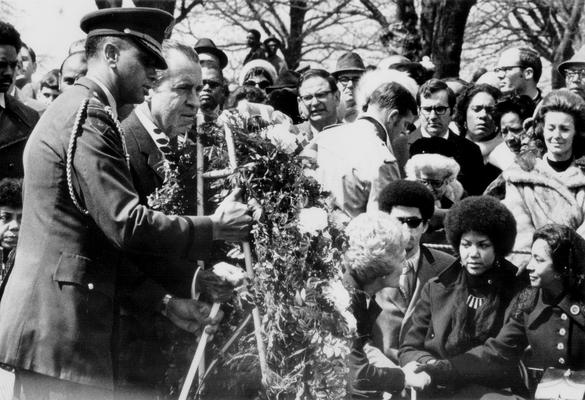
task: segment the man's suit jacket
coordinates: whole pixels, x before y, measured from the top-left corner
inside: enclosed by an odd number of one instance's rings
[[[0,179],[5,177],[18,178],[22,178],[24,174],[22,158],[27,139],[35,126],[39,118],[38,113],[12,96],[5,94],[5,102],[6,108],[0,108]]]
[[[411,316],[414,308],[420,297],[420,293],[425,283],[432,278],[440,274],[444,270],[455,262],[455,258],[438,250],[430,249],[421,244],[421,254],[418,265],[415,288],[411,299],[406,299],[398,288],[385,288],[376,295],[376,301],[382,310],[378,316],[372,328],[372,336],[374,345],[384,352],[387,357],[392,361],[398,364],[398,350],[405,333],[402,329]]]
[[[0,362],[22,369],[77,383],[108,388],[113,388],[114,350],[118,284],[119,275],[139,275],[134,266],[121,262],[123,253],[132,252],[155,255],[176,255],[195,260],[200,249],[209,246],[212,236],[212,224],[210,218],[170,216],[155,212],[140,204],[123,151],[122,138],[109,114],[104,109],[107,99],[102,90],[91,80],[83,78],[47,108],[29,139],[23,156],[25,169],[23,215],[15,263],[0,303]],[[77,131],[71,183],[79,202],[88,212],[84,213],[76,207],[68,190],[66,167],[68,145],[80,105],[89,98],[87,110]]]
[[[483,177],[484,169],[483,158],[481,151],[477,145],[452,131],[450,131],[447,140],[451,144],[454,154],[454,158],[461,167],[458,179],[461,183],[466,191],[470,195],[481,195],[483,191]],[[423,137],[419,128],[406,137],[402,136],[398,138],[395,147],[401,151],[396,156],[404,160],[404,164],[410,155],[410,146],[419,139]],[[404,142],[407,142],[405,147]],[[404,159],[405,155],[407,159]]]

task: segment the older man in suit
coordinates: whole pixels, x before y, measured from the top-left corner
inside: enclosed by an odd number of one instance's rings
[[[427,281],[440,273],[455,261],[453,257],[443,252],[428,248],[420,243],[421,237],[428,227],[428,223],[434,212],[434,198],[432,194],[424,185],[413,181],[399,180],[391,183],[382,190],[379,201],[380,210],[387,212],[401,223],[408,242],[406,246],[406,260],[404,264],[399,287],[395,288],[387,287],[376,294],[376,301],[382,309],[373,327],[373,344],[385,354],[394,363],[398,363],[398,349],[404,333],[403,328],[410,317],[420,295],[422,288]]]
[[[124,262],[124,254],[131,253],[176,257],[193,260],[215,239],[241,240],[248,236],[251,220],[246,205],[232,201],[224,202],[211,217],[169,216],[150,210],[140,203],[129,168],[124,135],[117,119],[119,106],[142,102],[155,77],[156,69],[166,69],[166,63],[161,53],[161,41],[173,16],[162,11],[148,8],[117,8],[97,11],[84,17],[80,26],[87,34],[88,74],[50,106],[31,135],[25,151],[24,163],[25,167],[23,217],[15,264],[0,303],[0,362],[15,367],[17,374],[17,392],[21,398],[48,399],[110,399],[114,396],[118,299],[122,281],[145,282],[150,276],[135,265]],[[163,290],[154,287],[144,291],[140,306],[161,312],[179,327],[193,332],[208,321],[209,306],[196,300],[176,298]]]

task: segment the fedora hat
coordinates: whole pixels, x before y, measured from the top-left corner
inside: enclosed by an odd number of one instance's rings
[[[87,38],[98,36],[115,36],[131,38],[144,50],[153,56],[156,61],[156,68],[161,69],[166,69],[167,65],[162,54],[162,42],[173,20],[173,16],[167,12],[154,8],[136,7],[134,8],[110,8],[98,10],[88,14],[83,17],[80,24],[81,29],[87,34]]]
[[[557,68],[558,72],[564,75],[564,71],[568,68],[576,66],[585,67],[585,46],[583,46],[568,60],[563,62],[559,64]]]
[[[194,47],[195,50],[198,54],[207,53],[217,57],[219,60],[220,68],[223,69],[227,66],[228,61],[228,57],[223,51],[219,49],[211,39],[207,38],[200,38],[196,43]]]
[[[340,74],[346,72],[365,72],[365,67],[362,59],[357,53],[351,52],[347,52],[342,55],[337,61],[335,70],[331,74],[337,79]]]

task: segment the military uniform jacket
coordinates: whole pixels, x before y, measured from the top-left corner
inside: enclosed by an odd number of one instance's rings
[[[114,359],[116,296],[119,275],[133,276],[139,273],[130,265],[120,263],[122,252],[178,256],[195,260],[199,249],[209,246],[212,234],[211,219],[204,217],[166,216],[140,205],[123,150],[122,140],[114,122],[104,108],[107,101],[104,93],[89,79],[83,78],[49,107],[32,133],[25,150],[24,163],[25,168],[23,218],[14,268],[0,303],[0,362],[38,373],[83,384],[112,388]],[[66,168],[66,153],[78,110],[83,100],[90,97],[86,117],[82,118],[73,159],[73,188],[82,206],[88,210],[88,216],[76,208],[68,191]]]
[[[544,369],[550,367],[577,370],[585,370],[585,306],[583,302],[571,301],[566,295],[557,302],[547,302],[543,298],[540,288],[536,294],[537,298],[534,308],[513,314],[496,337],[490,339],[483,345],[475,348],[451,360],[457,372],[465,379],[479,381],[488,376],[498,375],[502,370],[501,365],[516,365],[522,356],[527,368]],[[535,289],[528,289],[520,295],[525,295]]]
[[[5,100],[6,108],[0,108],[0,178],[11,177],[21,178],[24,175],[22,157],[26,142],[39,118],[38,113],[12,96],[5,94]]]

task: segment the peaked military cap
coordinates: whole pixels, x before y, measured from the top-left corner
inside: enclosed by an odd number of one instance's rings
[[[156,58],[156,67],[160,69],[166,69],[167,65],[162,54],[162,41],[164,40],[167,29],[171,28],[171,22],[174,20],[172,15],[159,9],[135,7],[137,8],[109,8],[96,11],[86,15],[82,19],[80,25],[81,29],[87,33],[87,37],[100,36],[114,36],[127,37],[132,39],[146,51]]]

